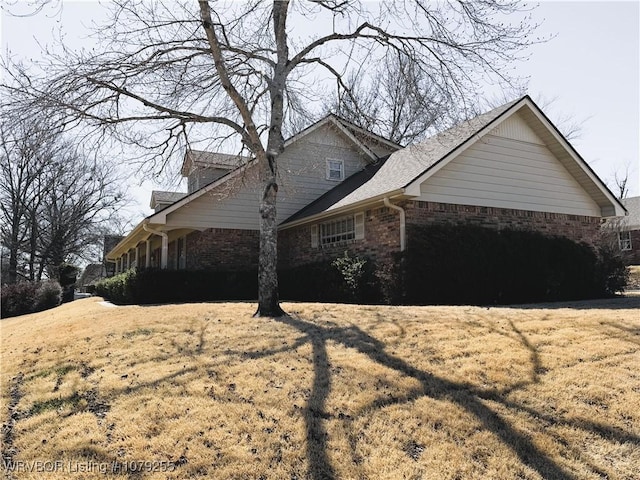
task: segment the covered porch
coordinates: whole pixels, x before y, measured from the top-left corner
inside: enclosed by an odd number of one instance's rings
[[[196,229],[169,227],[165,225],[152,224],[144,221],[138,225],[106,255],[106,260],[115,265],[115,275],[134,268],[186,269],[186,253],[187,242],[185,237]]]

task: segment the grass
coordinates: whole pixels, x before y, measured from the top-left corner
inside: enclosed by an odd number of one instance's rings
[[[3,458],[14,463],[7,475],[14,478],[275,479],[337,478],[354,479],[638,479],[640,461],[640,295],[603,301],[504,308],[455,307],[389,307],[313,304],[283,304],[290,316],[279,319],[252,319],[254,305],[246,303],[213,303],[139,307],[104,308],[96,298],[83,299],[45,312],[1,321]],[[27,472],[29,466],[63,462],[51,472]]]

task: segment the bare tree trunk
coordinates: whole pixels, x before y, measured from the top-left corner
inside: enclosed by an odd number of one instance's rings
[[[281,316],[286,314],[279,305],[279,298],[277,272],[277,212],[276,203],[278,187],[277,182],[277,158],[284,150],[284,140],[282,132],[284,105],[284,93],[286,85],[287,65],[289,55],[286,34],[286,24],[289,1],[275,0],[273,4],[273,26],[275,35],[277,52],[277,61],[274,67],[274,74],[269,86],[271,102],[270,123],[266,158],[260,159],[264,190],[260,205],[260,216],[261,220],[260,231],[259,283],[257,316]]]
[[[255,316],[277,317],[285,314],[279,305],[277,270],[277,215],[276,202],[278,186],[276,182],[275,157],[267,153],[267,158],[263,161],[264,189],[260,204],[260,247],[258,278],[258,307]]]
[[[9,254],[8,277],[8,283],[11,284],[16,283],[17,277],[18,255],[19,246],[18,243],[18,237],[17,232],[12,232],[12,236],[9,248]]]

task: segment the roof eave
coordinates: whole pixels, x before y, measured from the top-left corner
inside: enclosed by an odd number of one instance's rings
[[[382,194],[363,200],[339,207],[334,209],[321,211],[322,212],[289,222],[280,224],[278,228],[284,230],[305,224],[314,222],[321,219],[333,216],[380,202],[386,197],[392,198],[404,195],[405,193],[404,189],[398,189],[393,191]]]

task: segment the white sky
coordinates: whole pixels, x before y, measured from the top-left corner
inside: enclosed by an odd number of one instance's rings
[[[552,120],[569,115],[582,122],[582,135],[571,143],[604,181],[612,185],[614,172],[622,173],[628,166],[630,173],[630,197],[640,194],[640,0],[623,2],[588,2],[582,1],[542,2],[534,12],[534,18],[544,22],[537,34],[557,34],[549,42],[532,47],[530,60],[517,66],[517,72],[530,77],[529,94],[536,100],[542,98],[555,100],[545,111]],[[2,56],[9,49],[14,55],[28,59],[38,59],[42,53],[39,44],[45,45],[51,42],[55,31],[61,26],[69,45],[87,42],[85,26],[100,16],[100,2],[93,0],[64,2],[62,15],[47,8],[35,16],[21,18],[9,16],[3,10],[1,22]],[[131,178],[131,191],[138,204],[131,209],[134,224],[151,211],[148,206],[151,189],[161,187],[146,180],[141,186],[141,178]],[[12,7],[12,11],[29,8],[25,0]]]

